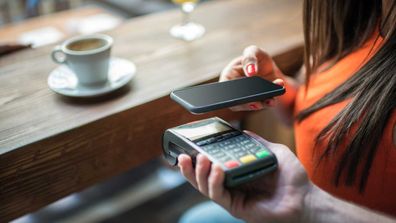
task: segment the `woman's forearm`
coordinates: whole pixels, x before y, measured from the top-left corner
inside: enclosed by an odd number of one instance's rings
[[[315,186],[313,186],[311,191],[307,195],[305,199],[304,218],[303,216],[302,222],[323,223],[344,222],[353,223],[357,222],[362,223],[371,223],[375,222],[388,223],[395,223],[396,221],[390,217],[385,215],[351,203],[344,201],[333,196]]]

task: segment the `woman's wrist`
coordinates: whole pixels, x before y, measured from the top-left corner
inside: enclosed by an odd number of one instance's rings
[[[379,222],[384,223],[395,223],[395,219],[380,213],[374,211],[340,199],[331,195],[328,193],[313,185],[312,189],[306,194],[304,201],[304,209],[302,217],[300,222],[309,223],[345,222],[356,223],[354,222],[365,223]]]
[[[342,218],[340,213],[337,213],[336,206],[340,205],[345,202],[338,199],[329,194],[318,187],[312,184],[311,188],[305,197],[304,202],[304,206],[303,217],[301,222],[308,223],[313,223],[334,222],[338,222],[348,220]]]
[[[299,222],[304,223],[308,223],[315,222],[316,217],[315,216],[316,213],[314,209],[315,206],[314,205],[316,201],[321,199],[320,196],[324,196],[323,195],[318,187],[317,187],[311,183],[311,185],[309,189],[304,198],[302,214],[301,221]]]

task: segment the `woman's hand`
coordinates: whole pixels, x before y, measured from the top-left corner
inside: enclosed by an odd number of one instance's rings
[[[259,48],[255,46],[250,46],[244,49],[243,55],[233,60],[222,70],[219,82],[224,81],[236,79],[247,76],[259,76],[265,79],[273,82],[282,86],[284,86],[283,75],[279,69],[277,68],[272,59],[269,55]],[[275,103],[274,99],[268,99],[262,102],[252,102],[247,104],[231,107],[232,111],[254,110],[258,110],[262,109],[266,107],[273,107]]]
[[[273,152],[278,160],[278,170],[255,181],[242,187],[232,189],[227,189],[223,187],[224,173],[220,166],[216,164],[212,165],[208,158],[203,155],[198,155],[195,171],[193,168],[190,157],[184,154],[180,155],[178,159],[181,171],[188,181],[203,194],[222,206],[237,218],[241,218],[249,222],[300,222],[303,216],[304,203],[305,197],[312,187],[311,183],[308,179],[304,169],[293,153],[285,145],[271,143],[252,133],[247,133],[259,141]]]

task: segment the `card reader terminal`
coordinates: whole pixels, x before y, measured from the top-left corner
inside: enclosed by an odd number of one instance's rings
[[[196,155],[200,153],[205,155],[214,163],[220,164],[225,172],[225,187],[234,187],[253,180],[276,169],[277,167],[277,160],[274,154],[263,145],[249,135],[232,127],[230,124],[219,118],[214,117],[207,119],[197,121],[171,128],[166,130],[163,136],[163,148],[164,156],[171,165],[177,165],[177,156],[183,153],[191,156],[194,164]]]

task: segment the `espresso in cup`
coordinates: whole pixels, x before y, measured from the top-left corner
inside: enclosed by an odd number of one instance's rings
[[[108,78],[109,64],[111,48],[114,40],[109,36],[101,34],[94,34],[92,35],[78,36],[65,41],[63,44],[55,47],[51,55],[54,62],[67,65],[75,74],[80,85],[87,86],[95,86],[102,85],[107,82]]]
[[[100,48],[106,45],[107,42],[101,39],[84,39],[80,40],[71,43],[66,47],[70,50],[77,51],[84,51],[96,49]]]

